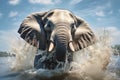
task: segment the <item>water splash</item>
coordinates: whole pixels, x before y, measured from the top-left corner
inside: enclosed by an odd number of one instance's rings
[[[16,58],[15,56],[14,62],[12,58],[12,62],[11,60],[12,63],[11,68],[16,71],[26,70],[29,69],[33,68],[33,64],[36,51],[36,48],[30,45],[23,40],[19,38],[17,38],[12,41],[11,54],[15,54]]]
[[[75,52],[73,58],[74,60],[71,65],[73,70],[65,72],[60,70],[47,70],[43,69],[35,70],[33,67],[33,65],[35,54],[37,50],[35,47],[31,46],[23,40],[21,39],[14,40],[12,44],[11,51],[12,53],[16,55],[15,60],[10,62],[12,62],[12,66],[11,68],[16,71],[20,71],[23,70],[23,72],[20,77],[21,78],[27,80],[27,79],[40,80],[38,79],[45,80],[65,80],[120,80],[119,76],[117,72],[117,70],[114,70],[116,65],[117,60],[113,59],[113,50],[111,47],[111,38],[109,34],[109,32],[104,30],[105,31],[99,32],[101,33],[96,34],[98,39],[97,43],[86,48],[81,50],[82,51]],[[42,53],[41,51],[40,53]]]

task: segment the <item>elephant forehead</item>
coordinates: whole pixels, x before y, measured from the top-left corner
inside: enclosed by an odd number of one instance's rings
[[[75,20],[71,17],[70,13],[71,14],[68,10],[62,10],[56,9],[58,10],[53,10],[54,13],[49,19],[54,22],[61,22],[59,21],[64,22],[73,23],[74,21]]]

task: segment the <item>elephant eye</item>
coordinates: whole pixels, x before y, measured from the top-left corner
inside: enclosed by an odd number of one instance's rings
[[[44,27],[47,32],[51,33],[52,27],[53,27],[53,23],[50,21],[48,21],[45,26],[46,27]]]
[[[71,25],[72,30],[73,29],[75,28],[75,24],[73,22]]]
[[[71,26],[71,33],[74,33],[76,29],[76,27],[74,23],[72,23]]]
[[[45,30],[50,33],[51,29],[50,24],[46,24],[48,25],[45,25]]]
[[[69,15],[72,16],[70,17],[74,19],[74,17],[70,12]]]

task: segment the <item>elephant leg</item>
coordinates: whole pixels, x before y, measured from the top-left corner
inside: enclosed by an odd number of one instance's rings
[[[55,68],[57,65],[56,59],[55,58],[54,53],[49,54],[51,55],[44,53],[40,54],[38,54],[35,56],[34,63],[34,68],[37,69],[41,69],[39,68],[46,69],[55,69]]]
[[[37,52],[34,59],[34,67],[35,69],[46,68],[44,67],[45,65],[45,61],[47,56],[46,52],[44,52],[40,54],[37,53],[39,52]]]
[[[41,63],[40,65],[39,61],[42,56],[41,54],[37,55],[36,54],[34,61],[34,68],[37,69],[41,68]]]
[[[52,69],[65,67],[61,64],[60,65],[58,61],[57,63],[57,61],[54,54],[56,53],[53,53],[52,57],[50,57],[48,58],[49,55],[44,55],[46,54],[42,55],[40,54],[35,56],[34,63],[34,68],[37,69],[41,69],[39,68],[46,69]],[[64,66],[66,63],[68,67],[66,68],[69,70],[71,69],[70,66],[70,65],[73,60],[73,53],[68,53],[66,57],[67,57],[66,60],[67,58],[67,63],[65,62],[63,62]],[[42,59],[43,57],[44,59]],[[47,58],[45,58],[45,57],[46,57]],[[69,66],[68,66],[68,65],[69,65]]]
[[[68,63],[71,63],[73,60],[73,53],[68,53],[67,59]]]

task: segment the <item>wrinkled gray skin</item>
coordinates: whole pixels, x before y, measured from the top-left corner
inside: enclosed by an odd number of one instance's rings
[[[42,12],[34,13],[30,15],[26,18],[25,19],[22,23],[18,31],[23,39],[25,40],[30,44],[36,47],[41,50],[47,50],[48,53],[52,53],[50,52],[55,51],[55,54],[56,60],[61,61],[65,61],[67,52],[74,53],[74,52],[86,47],[94,43],[95,43],[95,36],[94,34],[89,27],[89,25],[82,19],[75,16],[69,11],[67,10],[56,9],[46,12]]]

